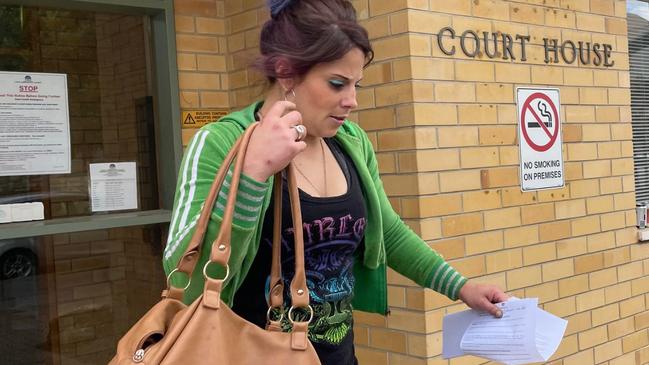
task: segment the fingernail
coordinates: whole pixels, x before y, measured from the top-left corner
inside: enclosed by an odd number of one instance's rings
[[[503,312],[500,310],[499,309],[496,313],[496,317],[499,318],[501,318],[503,316]]]

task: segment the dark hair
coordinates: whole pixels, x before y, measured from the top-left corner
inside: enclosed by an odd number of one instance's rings
[[[367,31],[357,22],[356,11],[348,0],[288,0],[278,1],[270,1],[271,17],[263,26],[260,37],[260,56],[255,65],[272,83],[278,78],[287,78],[303,76],[318,63],[334,61],[341,58],[348,52],[354,48],[359,48],[365,56],[367,66],[374,57]],[[280,59],[288,62],[288,68],[278,73],[275,66]]]

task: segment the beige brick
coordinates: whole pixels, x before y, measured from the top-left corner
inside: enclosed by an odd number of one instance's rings
[[[564,68],[564,81],[565,85],[584,86],[592,86],[594,77],[592,69],[584,69]],[[566,121],[573,122],[569,117]],[[569,55],[570,51],[565,51]],[[593,118],[589,120],[594,121],[594,115]]]
[[[563,68],[559,67],[551,66],[531,66],[531,79],[533,84],[548,84],[561,85],[564,83],[563,74]]]
[[[573,161],[593,160],[598,158],[597,151],[597,144],[593,143],[582,143],[578,144],[567,144],[568,160]]]
[[[602,270],[590,273],[589,277],[590,289],[597,289],[611,285],[617,284],[617,273],[615,268],[610,268],[608,269]]]
[[[586,216],[586,217],[574,219],[571,222],[571,231],[573,236],[578,236],[598,232],[600,231],[600,221],[598,216]]]
[[[631,282],[621,283],[613,286],[605,287],[605,294],[606,304],[610,303],[620,301],[631,297]]]
[[[496,124],[498,120],[496,105],[491,104],[462,104],[458,106],[459,124]]]
[[[538,6],[534,6],[517,3],[510,3],[510,13],[511,21],[516,22],[527,24],[543,24],[544,20],[543,8]]]
[[[585,104],[598,104],[600,105],[608,103],[608,94],[606,89],[596,88],[581,87],[579,90],[579,99],[580,103]]]
[[[401,106],[397,109],[397,122],[399,126],[420,125],[453,125],[457,124],[457,109],[455,105],[451,104],[427,104],[418,103]]]
[[[586,215],[586,208],[585,199],[575,199],[577,200],[560,201],[555,203],[555,215],[556,219],[560,219],[573,218],[582,216]]]
[[[369,364],[384,365],[388,365],[388,359],[387,352],[372,349],[363,347],[357,347],[355,353],[355,354],[360,364]]]
[[[445,217],[442,220],[442,232],[445,237],[477,232],[483,229],[482,213],[470,213],[455,216]]]
[[[538,298],[540,304],[545,303],[549,301],[555,300],[559,298],[558,289],[558,282],[550,282],[526,288],[525,291],[525,297],[530,298]]]
[[[500,190],[481,190],[477,191],[473,191],[465,192],[462,195],[462,199],[463,209],[465,212],[478,211],[499,208],[501,205],[501,197]]]
[[[576,257],[575,260],[574,266],[576,275],[577,274],[585,273],[595,271],[604,268],[604,256],[602,252]]]
[[[483,189],[490,188],[517,185],[519,180],[517,167],[506,167],[502,168],[496,168],[484,169],[480,171],[481,186]]]
[[[561,298],[585,292],[589,290],[588,284],[589,282],[587,273],[582,275],[572,276],[559,280],[559,294]],[[548,279],[544,272],[544,280]]]
[[[603,343],[607,341],[608,337],[606,331],[606,326],[601,326],[583,332],[578,335],[579,339],[579,349],[581,350],[589,348]]]
[[[586,199],[587,214],[595,214],[607,212],[612,211],[614,207],[613,195],[603,195],[601,196],[594,197]]]
[[[526,266],[554,260],[556,259],[556,245],[553,241],[549,243],[541,244],[528,247],[524,248],[523,253],[524,265]]]
[[[577,311],[580,312],[603,306],[605,303],[604,293],[604,289],[598,289],[596,290],[591,290],[585,293],[580,294],[575,297]]]
[[[643,274],[643,266],[640,261],[636,261],[628,264],[617,267],[619,279],[621,281],[625,281],[641,277]]]
[[[537,243],[539,242],[539,235],[538,226],[533,225],[531,226],[525,226],[509,228],[504,231],[504,243],[506,248],[525,246]]]
[[[633,158],[624,158],[622,159],[617,159],[611,160],[611,175],[632,175],[634,171]]]
[[[410,152],[399,153],[399,172],[434,171],[439,171],[455,169],[459,169],[460,165],[459,154],[457,149],[435,149],[431,150],[418,150],[414,153]]]
[[[219,50],[218,39],[214,37],[206,36],[191,35],[177,34],[176,39],[177,50],[183,52],[181,51],[192,52],[218,52]]]
[[[213,34],[226,35],[226,28],[225,21],[222,19],[207,18],[201,17],[195,17],[196,25],[196,29],[197,33],[209,34]]]
[[[485,256],[487,273],[491,273],[518,268],[522,266],[522,249],[512,249],[510,250],[503,250],[492,253]]]
[[[589,312],[582,312],[570,316],[565,318],[568,322],[567,328],[565,334],[566,335],[572,335],[577,333],[582,332],[590,328],[592,328],[591,317]]]
[[[609,177],[607,178],[603,178],[599,180],[600,184],[601,194],[608,194],[622,192],[623,188],[622,187],[622,179],[619,177]]]
[[[226,61],[224,56],[220,55],[197,55],[197,66],[198,70],[203,71],[209,71],[226,72]]]
[[[593,364],[594,362],[593,351],[590,349],[583,351],[567,357],[563,359],[563,365],[576,365]]]
[[[568,297],[564,298],[551,302],[543,304],[543,309],[557,316],[562,317],[566,317],[575,313],[576,312],[575,299],[574,297]]]
[[[464,237],[457,237],[449,239],[440,240],[430,244],[430,247],[443,256],[446,260],[453,259],[463,257],[466,255],[465,246],[465,241]]]
[[[645,311],[645,312],[638,314],[634,317],[635,324],[635,328],[638,329],[643,329],[649,327],[649,311]]]
[[[569,277],[575,274],[574,268],[573,259],[564,259],[562,260],[554,261],[546,263],[542,265],[542,269],[543,279],[545,282],[559,279]]]
[[[523,192],[518,188],[506,188],[502,190],[503,206],[511,206],[520,205],[531,204],[535,203],[537,199],[536,192],[533,191],[529,192]],[[527,217],[524,215],[522,215],[524,225]]]
[[[415,131],[409,128],[405,129],[387,130],[379,132],[378,137],[378,150],[381,151],[398,150],[411,149],[416,147],[415,138]]]
[[[406,337],[404,333],[400,332],[374,328],[370,330],[370,346],[378,349],[397,352],[406,352]],[[397,312],[397,316],[400,311],[392,311],[392,313]]]
[[[595,359],[595,363],[599,363],[598,364],[622,355],[623,354],[622,349],[622,341],[618,339],[618,340],[611,341],[601,345],[595,347],[594,350]]]
[[[518,269],[511,270],[506,273],[507,277],[507,290],[511,290],[530,286],[538,284],[542,282],[541,266],[534,266],[530,267],[525,267]]]
[[[616,212],[604,214],[600,217],[601,226],[601,230],[603,231],[622,228],[626,227],[626,216],[625,212],[619,211],[621,212]]]
[[[594,234],[587,237],[588,252],[593,252],[600,251],[608,249],[611,249],[615,247],[615,236],[613,232],[605,232],[598,234]]]
[[[472,102],[476,101],[476,90],[473,83],[442,82],[436,82],[434,89],[435,101],[442,102]],[[484,103],[487,100],[477,100]]]
[[[543,204],[536,204],[532,206],[525,206],[521,207],[521,222],[526,225],[529,224],[548,222],[555,219],[554,213],[555,215],[554,203],[545,203]]]
[[[399,104],[412,101],[414,100],[413,93],[412,84],[405,82],[400,82],[402,83],[390,84],[378,87],[375,89],[376,101],[376,106],[385,106]]]
[[[634,297],[630,298],[619,303],[620,311],[620,316],[624,318],[635,314],[640,313],[646,310],[644,297],[641,295]]]
[[[521,215],[519,207],[513,207],[511,208],[504,208],[496,210],[488,211],[484,212],[484,228],[489,230],[517,226],[521,225]]]
[[[414,198],[406,198],[402,199],[402,218],[415,218],[430,217],[461,213],[462,211],[462,199],[460,195],[440,194],[436,195]]]
[[[539,225],[539,237],[541,242],[543,242],[560,239],[566,238],[570,236],[571,225],[569,221],[557,221],[555,222],[547,223]]]
[[[476,86],[476,99],[478,102],[489,103],[510,103],[514,101],[514,92],[512,84],[492,83],[478,83]]]
[[[479,141],[480,145],[512,145],[516,143],[517,137],[517,129],[513,126],[486,126],[484,127],[479,127]],[[483,110],[487,112],[487,109]]]
[[[460,150],[460,154],[461,168],[465,169],[474,168],[495,166],[499,166],[499,155],[497,147],[481,147],[469,148],[467,147]]]
[[[538,198],[540,202],[554,201],[565,200],[569,198],[569,188],[570,187],[566,186],[562,188],[545,190],[538,191]]]
[[[620,318],[619,307],[618,303],[615,303],[600,307],[592,310],[592,325],[596,327],[596,326],[618,320]]]
[[[557,242],[557,247],[558,257],[561,258],[578,256],[587,252],[587,237],[576,237]]]
[[[440,127],[438,129],[439,147],[448,147],[471,146],[478,146],[478,127]]]
[[[576,23],[575,18],[575,13],[571,11],[564,11],[546,8],[545,15],[545,22],[546,26],[553,27],[574,28]]]
[[[506,83],[530,83],[531,79],[531,67],[527,65],[503,64],[497,63],[495,67],[496,67],[496,81]]]
[[[490,62],[474,61],[457,61],[455,64],[456,76],[456,80],[461,81],[474,81],[491,82],[495,80],[494,64]]]
[[[577,28],[581,30],[596,32],[605,32],[605,18],[601,17],[601,16],[582,13],[577,13],[576,18]]]
[[[503,237],[502,232],[498,231],[494,231],[490,232],[484,232],[472,235],[466,236],[466,254],[469,255],[479,254],[499,250],[503,248]]]
[[[184,71],[192,71],[196,70],[196,58],[194,54],[182,53],[178,53],[177,56],[177,65],[179,70]]]
[[[624,318],[617,321],[611,323],[607,325],[609,335],[609,339],[613,339],[618,338],[631,333],[634,332],[634,317],[627,317],[629,318]]]
[[[620,194],[615,194],[614,197],[614,205],[616,210],[629,209],[633,207],[635,207],[635,203],[634,194],[632,193],[622,193]]]
[[[481,188],[480,172],[475,170],[463,170],[465,171],[439,172],[440,186],[440,192],[446,192],[463,191],[477,189]]]
[[[466,278],[471,278],[484,275],[486,273],[485,260],[483,256],[480,255],[458,260],[455,260],[451,263],[453,267],[463,274]]]
[[[647,331],[641,331],[622,338],[622,347],[621,352],[627,353],[649,345],[649,335]]]

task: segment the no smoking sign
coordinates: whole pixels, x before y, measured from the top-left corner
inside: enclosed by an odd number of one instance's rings
[[[517,103],[520,161],[520,169],[521,191],[529,191],[564,187],[565,182],[563,167],[562,150],[560,100],[559,89],[517,88]]]

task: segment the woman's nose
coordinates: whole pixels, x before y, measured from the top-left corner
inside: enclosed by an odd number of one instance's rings
[[[356,90],[354,87],[351,92],[347,93],[343,98],[342,101],[342,105],[344,108],[351,109],[355,109],[358,105],[358,104],[356,96]]]

